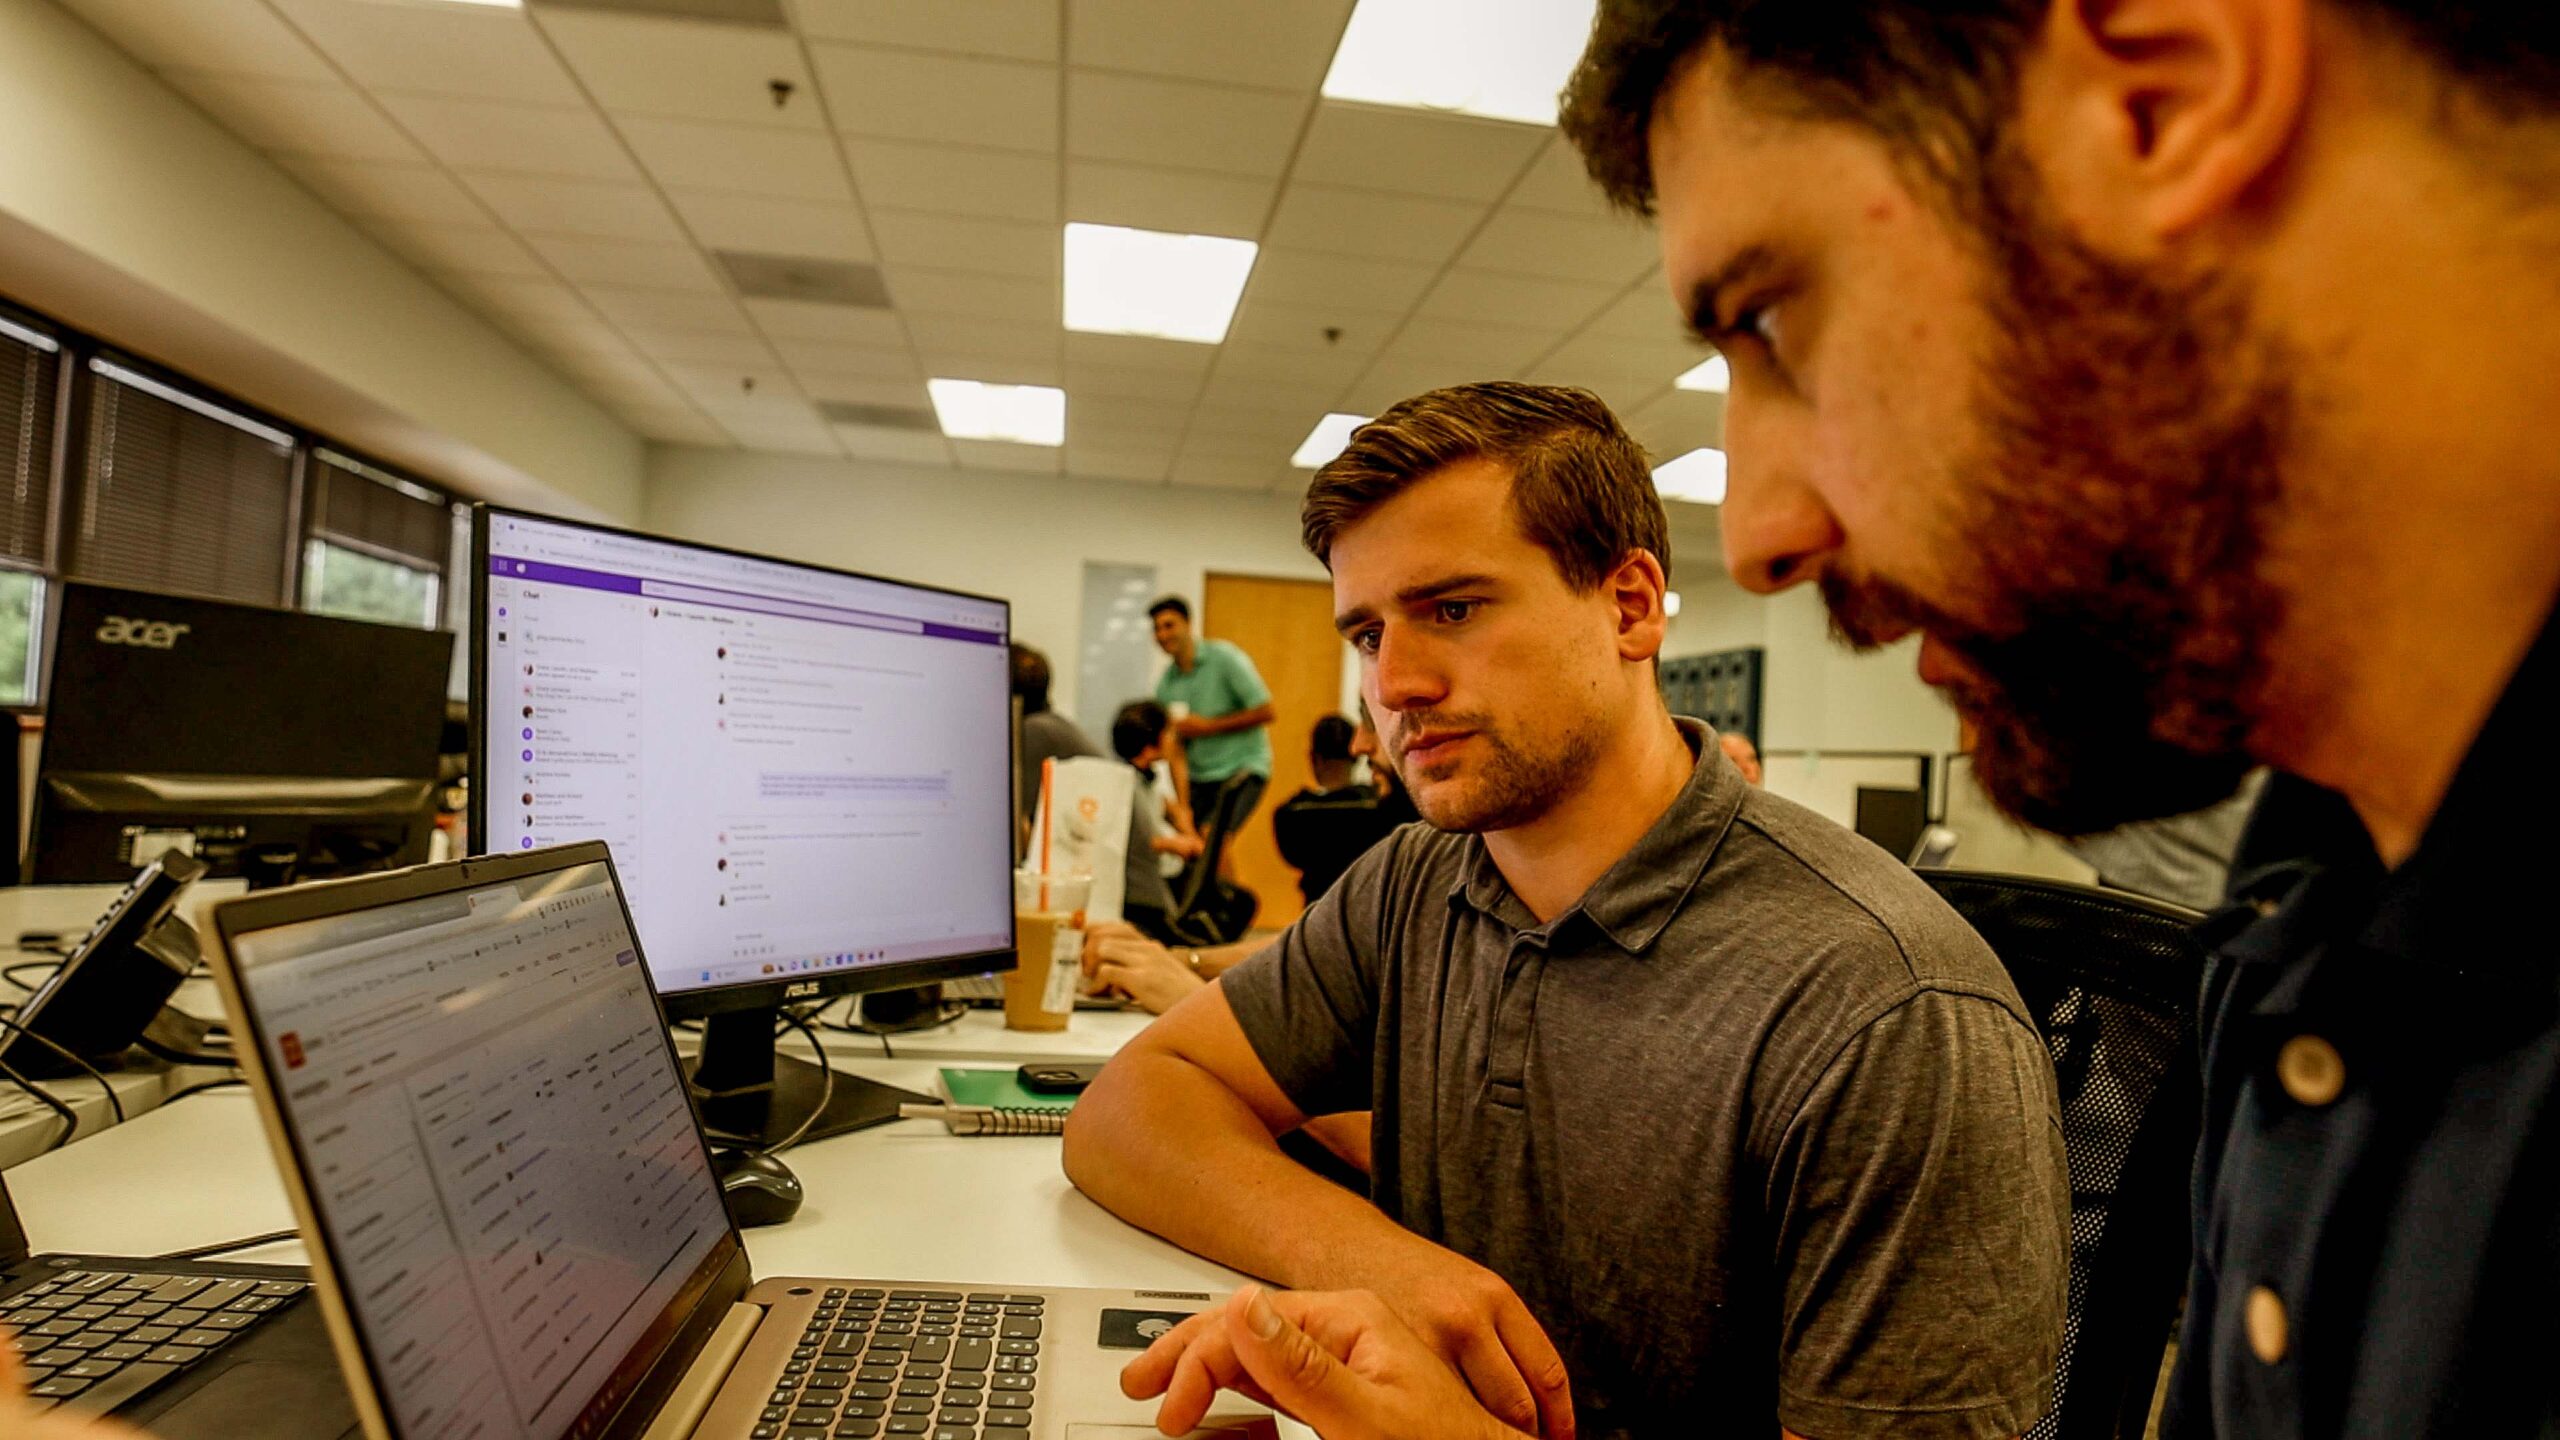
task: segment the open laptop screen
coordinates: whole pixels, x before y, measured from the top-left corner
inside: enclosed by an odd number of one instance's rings
[[[730,1228],[608,866],[584,863],[230,936],[237,976],[336,1274],[391,1425],[403,1437],[590,1435],[628,1396],[640,1370],[705,1283],[704,1263]]]

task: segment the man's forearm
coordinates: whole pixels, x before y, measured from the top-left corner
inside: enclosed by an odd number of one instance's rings
[[[1127,1053],[1085,1092],[1071,1114],[1063,1156],[1068,1176],[1081,1190],[1120,1218],[1231,1268],[1298,1288],[1337,1288],[1355,1284],[1361,1254],[1418,1241],[1370,1204],[1286,1157],[1260,1118],[1213,1076],[1175,1055]]]

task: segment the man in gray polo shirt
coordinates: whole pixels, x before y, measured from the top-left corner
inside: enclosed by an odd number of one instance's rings
[[[1670,719],[1656,691],[1667,536],[1643,454],[1587,392],[1497,382],[1430,393],[1388,410],[1317,476],[1304,509],[1308,545],[1333,571],[1339,625],[1356,648],[1386,751],[1424,816],[1366,856],[1275,945],[1175,1007],[1117,1058],[1074,1111],[1065,1164],[1078,1185],[1120,1215],[1214,1259],[1301,1288],[1366,1288],[1449,1363],[1493,1416],[1547,1434],[2016,1436],[2048,1407],[2064,1297],[2067,1190],[2051,1068],[2012,986],[1979,939],[1890,856],[1817,816],[1747,785],[1702,727]],[[1187,1430],[1216,1385],[1240,1380],[1224,1322],[1185,1325],[1129,1369],[1132,1394],[1167,1392],[1162,1427]],[[1374,1111],[1371,1201],[1331,1186],[1285,1160],[1274,1139],[1317,1115]]]

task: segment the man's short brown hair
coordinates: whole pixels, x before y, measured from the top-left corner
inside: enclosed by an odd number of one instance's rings
[[[1578,388],[1492,381],[1434,390],[1399,403],[1355,431],[1344,451],[1317,471],[1302,506],[1302,536],[1307,549],[1330,568],[1330,551],[1339,533],[1421,479],[1451,465],[1481,457],[1511,470],[1510,508],[1524,535],[1551,556],[1564,580],[1578,593],[1593,590],[1635,549],[1650,552],[1667,573],[1670,563],[1667,521],[1645,453],[1595,394]]]

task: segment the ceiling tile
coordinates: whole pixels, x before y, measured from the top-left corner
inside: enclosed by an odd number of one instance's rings
[[[1075,397],[1118,397],[1158,400],[1187,406],[1196,400],[1202,385],[1202,378],[1195,373],[1133,368],[1104,362],[1080,361],[1070,357],[1063,370],[1065,388]]]
[[[845,142],[862,202],[874,210],[894,209],[1041,222],[1058,223],[1059,163],[1054,157],[947,146],[854,138]]]
[[[1077,160],[1067,163],[1065,181],[1067,220],[1171,232],[1249,238],[1259,236],[1278,190],[1277,180]]]
[[[612,111],[774,127],[823,129],[822,113],[798,44],[787,31],[659,17],[567,12],[555,8],[536,11],[539,22],[597,103]],[[778,79],[794,88],[785,102],[777,106],[771,86]]]
[[[1066,335],[1065,358],[1072,363],[1155,371],[1167,374],[1197,377],[1204,373],[1215,358],[1217,347],[1148,337],[1071,333]]]
[[[1431,390],[1498,377],[1489,375],[1483,366],[1466,360],[1428,359],[1407,355],[1391,359],[1383,358],[1345,392],[1344,409],[1375,416],[1389,406]]]
[[[841,457],[844,453],[831,428],[812,415],[774,422],[722,418],[721,423],[740,446],[750,450]]]
[[[586,286],[582,291],[598,310],[617,323],[631,328],[748,334],[751,328],[735,302],[721,295],[597,286]]]
[[[1432,263],[1267,246],[1260,252],[1245,303],[1262,301],[1305,308],[1352,311],[1401,317],[1419,301],[1441,271]]]
[[[907,327],[919,354],[941,351],[1012,358],[1048,360],[1058,356],[1060,336],[1054,317],[1048,327],[959,316],[918,314],[907,317]]]
[[[782,254],[850,262],[873,259],[861,210],[849,202],[813,202],[672,189],[666,195],[693,236],[707,248],[763,254]]]
[[[929,395],[923,384],[916,380],[886,380],[824,372],[794,369],[793,373],[802,391],[815,401],[832,401],[868,405],[929,409]]]
[[[778,299],[751,299],[744,302],[747,311],[764,334],[778,342],[786,339],[806,340],[889,349],[902,348],[908,339],[896,315],[888,310]]]
[[[1615,215],[1596,183],[1590,179],[1577,149],[1561,135],[1554,135],[1507,198],[1510,204],[1588,219],[1606,219]]]
[[[357,92],[337,82],[313,83],[191,72],[165,72],[163,78],[240,137],[262,150],[378,161],[424,163],[428,156]]]
[[[1059,447],[980,441],[952,440],[951,447],[957,463],[965,468],[1017,473],[1058,474],[1062,468],[1063,450]]]
[[[655,192],[641,184],[582,181],[530,176],[466,173],[462,178],[510,228],[522,233],[562,234],[681,243],[685,236]]]
[[[898,309],[908,315],[944,314],[1002,321],[1032,328],[1058,325],[1062,309],[1060,289],[1055,281],[899,266],[890,266],[885,273],[891,295]]]
[[[1618,293],[1618,288],[1454,268],[1445,274],[1418,306],[1415,315],[1491,323],[1544,327],[1552,340],[1560,340],[1603,310]]]
[[[1658,370],[1612,362],[1609,358],[1560,351],[1543,359],[1521,377],[1542,384],[1571,385],[1593,391],[1623,417],[1670,390],[1669,376]]]
[[[374,90],[560,105],[583,105],[585,99],[522,11],[488,6],[383,4],[375,0],[271,0],[278,10],[355,80]]]
[[[1287,185],[1266,236],[1269,244],[1439,263],[1450,257],[1484,216],[1488,207],[1476,203],[1298,183]]]
[[[1722,419],[1724,408],[1721,395],[1670,390],[1621,419],[1656,458],[1670,458],[1701,447],[1721,447],[1723,434]]]
[[[1504,378],[1556,347],[1559,336],[1554,330],[1416,317],[1381,351],[1377,365],[1390,365],[1409,360],[1430,363],[1446,363],[1471,367],[1476,379]]]
[[[977,219],[899,211],[882,210],[871,215],[872,225],[883,259],[891,264],[946,268],[1057,282],[1062,268],[1062,238],[1055,224]]]
[[[1060,362],[1053,356],[1006,356],[977,351],[919,348],[918,361],[927,376],[968,379],[1001,384],[1060,386],[1064,377]]]
[[[948,467],[952,464],[950,442],[937,434],[877,427],[835,426],[834,432],[845,453],[854,458]]]
[[[1072,64],[1311,93],[1322,79],[1351,10],[1350,0],[1289,0],[1285,3],[1201,4],[1196,0],[1072,0],[1068,58]]]
[[[1070,447],[1080,446],[1126,454],[1143,454],[1155,457],[1160,465],[1169,463],[1180,446],[1183,428],[1182,424],[1164,425],[1127,425],[1093,419],[1076,408],[1090,402],[1071,395],[1067,442]]]
[[[381,101],[401,125],[439,159],[456,169],[550,175],[607,181],[639,178],[635,167],[615,135],[592,110],[467,99],[385,94]]]
[[[1052,66],[820,43],[813,50],[834,124],[845,132],[866,136],[1053,153],[1058,147],[1058,71]]]
[[[457,225],[487,224],[489,213],[446,173],[431,166],[349,161],[322,157],[290,156],[279,162],[336,208],[350,215]]]
[[[1352,364],[1332,365],[1340,374],[1312,374],[1302,371],[1275,377],[1233,369],[1223,360],[1199,395],[1202,405],[1290,408],[1301,414],[1300,435],[1345,389],[1363,366]],[[1302,360],[1312,357],[1292,356]]]
[[[726,447],[729,443],[726,433],[695,410],[625,406],[617,409],[615,413],[645,438],[663,443]]]
[[[1081,445],[1071,438],[1064,451],[1066,473],[1075,477],[1120,482],[1158,484],[1163,482],[1171,464],[1171,455]]]
[[[1481,269],[1624,286],[1659,263],[1658,240],[1650,227],[1630,219],[1580,219],[1507,205],[1497,210],[1459,256],[1459,263]]]
[[[512,234],[491,224],[452,225],[406,222],[379,226],[374,233],[381,242],[429,270],[546,278],[551,274],[540,259]]]
[[[722,331],[696,331],[659,326],[630,325],[622,328],[632,344],[657,361],[769,367],[775,363],[774,349],[760,336]]]
[[[730,416],[748,417],[760,422],[813,414],[787,374],[773,366],[720,365],[686,362],[664,366],[667,377],[724,424]]]
[[[901,343],[893,347],[870,346],[834,341],[785,337],[775,337],[772,348],[795,373],[821,373],[849,378],[920,383],[924,377],[912,353]]]
[[[1546,132],[1530,127],[1469,117],[1326,101],[1319,104],[1291,172],[1294,179],[1464,200],[1493,201],[1509,189]]]
[[[1178,456],[1168,476],[1172,484],[1215,489],[1256,490],[1268,488],[1286,466],[1286,456],[1238,455],[1212,453],[1188,445]]]
[[[132,55],[154,69],[173,67],[310,82],[335,82],[338,76],[325,59],[261,0],[194,0],[174,5],[167,0],[63,0],[63,4]]]
[[[622,117],[615,123],[644,167],[662,185],[790,200],[848,202],[851,194],[834,139],[823,131],[788,131],[770,127],[713,123],[694,120]]]
[[[1195,82],[1078,70],[1069,72],[1066,150],[1072,157],[1274,178],[1284,172],[1308,103],[1306,96],[1249,90]]]
[[[1178,437],[1195,407],[1187,401],[1086,394],[1070,392],[1069,435],[1135,432],[1159,432]]]
[[[1706,353],[1701,343],[1689,336],[1683,318],[1658,274],[1637,284],[1593,320],[1587,328],[1591,334],[1661,344],[1683,343],[1701,357]]]
[[[1402,320],[1368,312],[1352,313],[1343,310],[1293,307],[1250,298],[1241,306],[1229,332],[1229,343],[1306,352],[1318,356],[1346,356],[1366,359],[1384,344]]]
[[[532,235],[526,241],[559,271],[561,276],[576,284],[721,294],[720,285],[696,250],[689,246],[552,235]]]
[[[593,316],[591,309],[585,317],[557,316],[529,320],[520,318],[510,321],[510,328],[546,354],[564,357],[585,357],[604,356],[622,360],[645,354],[610,323]]]
[[[1189,443],[1219,444],[1241,454],[1249,449],[1256,453],[1286,455],[1305,435],[1316,416],[1302,407],[1276,408],[1265,404],[1216,402],[1205,397],[1188,424]]]
[[[802,32],[814,39],[849,41],[902,48],[941,51],[1052,63],[1059,59],[1059,0],[798,0],[795,8]]]

